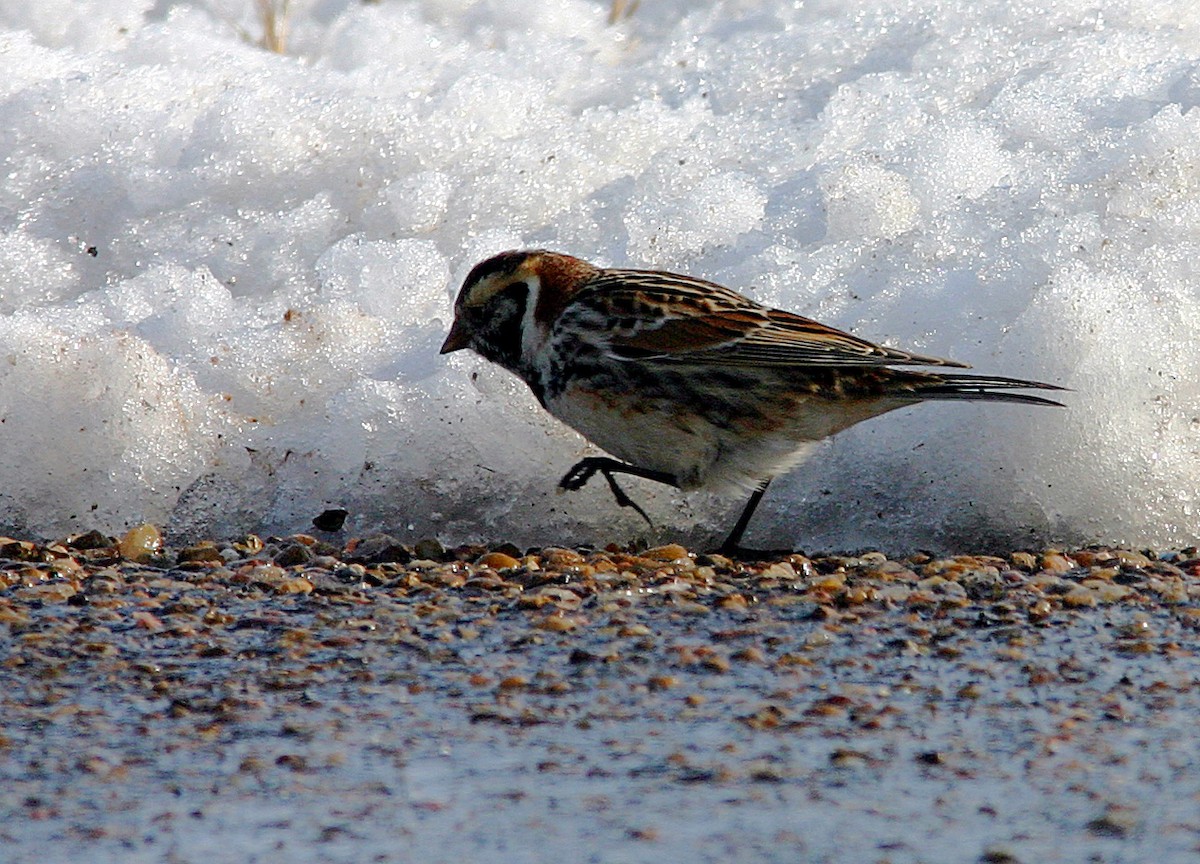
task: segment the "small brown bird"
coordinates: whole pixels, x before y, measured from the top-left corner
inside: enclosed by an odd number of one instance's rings
[[[455,319],[440,353],[468,348],[524,379],[544,408],[614,457],[585,457],[567,472],[558,485],[567,491],[582,488],[597,472],[606,479],[618,503],[649,517],[617,486],[616,473],[642,477],[686,490],[704,488],[749,490],[750,498],[720,551],[736,554],[748,524],[771,479],[795,466],[816,442],[871,417],[927,400],[992,400],[1037,405],[1061,405],[1043,397],[1014,392],[1018,389],[1063,390],[1055,385],[1017,379],[890,368],[895,366],[968,367],[961,363],[880,346],[793,313],[767,307],[718,284],[667,272],[601,268],[569,255],[542,250],[503,252],[476,265],[467,277],[455,302]]]

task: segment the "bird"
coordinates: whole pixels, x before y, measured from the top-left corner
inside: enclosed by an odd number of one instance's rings
[[[732,556],[747,552],[741,541],[772,479],[796,466],[818,442],[864,420],[928,400],[975,400],[1062,407],[1062,403],[1020,390],[1063,391],[1055,384],[997,376],[943,372],[969,364],[879,345],[794,313],[770,307],[712,281],[664,271],[599,267],[572,255],[542,249],[508,250],[483,260],[470,270],[455,300],[453,322],[439,353],[469,349],[523,379],[544,409],[610,455],[583,457],[561,477],[560,490],[578,490],[599,474],[606,480],[617,503],[650,518],[619,486],[617,474],[647,479],[681,489],[749,493],[749,498],[719,552]]]

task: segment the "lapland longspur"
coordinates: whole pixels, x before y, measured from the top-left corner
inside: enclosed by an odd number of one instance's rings
[[[614,457],[586,457],[571,468],[558,485],[567,490],[579,489],[598,473],[606,479],[619,503],[647,516],[621,489],[613,475],[626,473],[688,490],[704,487],[741,489],[752,493],[721,551],[738,552],[743,534],[771,479],[795,466],[816,442],[871,417],[927,400],[966,399],[1060,406],[1050,399],[1013,391],[1021,389],[1062,390],[1055,385],[1009,378],[895,369],[906,366],[966,368],[965,364],[877,345],[799,315],[765,306],[718,284],[668,272],[599,268],[573,256],[542,250],[503,252],[476,265],[467,276],[455,303],[455,319],[440,353],[468,348],[524,379],[544,408]]]

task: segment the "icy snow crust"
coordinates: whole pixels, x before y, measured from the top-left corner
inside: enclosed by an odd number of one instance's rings
[[[454,293],[473,262],[505,248],[543,245],[604,263],[685,270],[877,340],[970,362],[983,372],[1036,378],[1072,387],[1066,411],[1003,405],[927,404],[847,431],[772,488],[748,539],[815,549],[945,547],[1040,540],[1183,544],[1196,541],[1200,303],[1200,7],[1190,2],[1004,2],[651,2],[609,27],[606,3],[565,0],[293,1],[288,57],[259,49],[252,2],[136,0],[0,1],[0,509],[4,530],[50,535],[154,520],[181,534],[303,530],[327,506],[349,509],[348,531],[539,543],[626,540],[649,533],[635,514],[617,509],[602,484],[567,497],[551,491],[560,475],[588,449],[580,437],[543,414],[523,384],[468,353],[438,357]],[[629,482],[663,535],[699,543],[722,534],[740,503]]]

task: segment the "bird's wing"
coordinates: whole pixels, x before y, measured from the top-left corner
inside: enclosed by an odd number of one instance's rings
[[[715,283],[664,272],[631,270],[606,270],[591,279],[564,310],[561,325],[578,333],[586,329],[605,352],[616,358],[688,363],[697,362],[742,366],[846,366],[929,365],[962,367],[966,364],[883,347],[794,313],[768,308]]]

